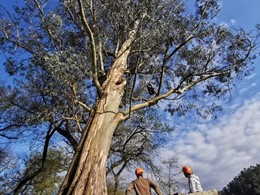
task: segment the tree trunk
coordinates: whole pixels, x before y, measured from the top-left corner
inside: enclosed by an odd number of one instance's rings
[[[126,63],[128,52],[126,52],[127,55],[121,55],[113,64],[112,68],[109,72],[108,77],[102,87],[103,91],[102,96],[97,100],[90,116],[79,145],[78,151],[75,154],[67,174],[64,180],[59,193],[65,195],[71,194],[80,195],[84,194],[89,195],[100,195],[107,194],[106,177],[106,168],[107,156],[108,156],[113,134],[117,126],[122,119],[122,114],[119,113],[118,110],[122,97],[124,91],[124,87],[126,83],[123,77],[124,70],[121,65]]]
[[[89,194],[87,195],[96,194],[106,194],[106,173],[105,171],[107,158],[114,129],[115,129],[117,123],[113,121],[109,121],[109,123],[103,122],[107,124],[100,127],[98,121],[103,120],[99,117],[95,117],[93,124],[94,127],[91,128],[88,136],[86,140],[83,145],[78,164],[74,177],[72,181],[69,185],[70,185],[69,191],[65,194],[78,194],[76,195],[84,194]]]
[[[134,40],[139,21],[136,21],[132,31],[130,31],[127,38],[119,50],[116,51],[116,57],[114,62],[113,62],[107,75],[106,81],[102,84],[102,91],[91,112],[85,129],[80,142],[79,147],[73,158],[66,176],[59,191],[59,195],[68,195],[72,194],[77,195],[107,195],[106,176],[106,165],[113,134],[119,123],[125,118],[122,113],[118,112],[126,83],[124,76],[127,66],[127,61],[131,45]]]

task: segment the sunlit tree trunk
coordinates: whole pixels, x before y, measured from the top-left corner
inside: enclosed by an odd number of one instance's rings
[[[126,82],[124,78],[124,72],[126,68],[127,58],[129,54],[129,47],[131,43],[131,39],[127,39],[118,53],[118,56],[112,65],[106,80],[102,86],[103,90],[101,96],[97,100],[91,114],[90,115],[89,120],[81,140],[78,150],[75,154],[67,174],[60,190],[59,194],[74,194],[79,195],[83,194],[90,195],[97,195],[107,194],[106,179],[106,165],[113,134],[118,124],[124,119],[123,115],[118,112],[118,109],[123,95]]]
[[[107,119],[104,122],[105,113],[103,117],[102,114],[97,114],[93,120],[93,124],[88,131],[88,135],[82,146],[82,148],[76,163],[78,165],[71,175],[72,179],[67,184],[66,190],[61,194],[101,194],[99,195],[106,194],[106,175],[105,170],[107,158],[114,129],[116,128],[117,122],[115,119]],[[103,123],[101,126],[99,121],[103,121]]]

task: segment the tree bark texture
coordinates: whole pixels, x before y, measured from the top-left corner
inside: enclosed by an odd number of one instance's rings
[[[73,158],[66,176],[60,189],[59,195],[66,195],[70,194],[77,195],[103,195],[107,194],[106,177],[106,165],[113,134],[119,123],[125,118],[122,113],[119,112],[119,108],[124,92],[124,88],[126,84],[126,81],[123,77],[127,67],[127,60],[130,52],[130,48],[135,38],[136,31],[140,21],[136,21],[132,31],[130,31],[127,38],[122,45],[120,49],[116,51],[116,57],[114,61],[111,65],[107,75],[106,81],[102,84],[102,90],[101,94],[96,101],[91,113],[87,124],[80,142],[79,147]]]
[[[108,74],[107,79],[102,86],[103,90],[102,96],[97,100],[94,109],[90,115],[89,120],[81,140],[78,150],[75,154],[67,174],[60,190],[59,194],[92,195],[100,195],[107,194],[106,177],[106,165],[113,134],[117,126],[120,122],[122,118],[118,110],[124,91],[124,87],[126,83],[123,77],[129,51],[124,51],[114,62]]]

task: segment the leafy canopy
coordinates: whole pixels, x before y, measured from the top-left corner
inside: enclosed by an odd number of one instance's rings
[[[106,79],[109,71],[119,67],[112,67],[113,63],[122,56],[127,48],[122,48],[131,36],[133,37],[127,57],[127,62],[120,67],[126,84],[122,100],[118,108],[128,118],[132,112],[154,105],[163,100],[167,103],[164,109],[172,114],[184,115],[191,110],[203,117],[221,109],[217,101],[208,101],[225,97],[226,93],[230,91],[237,78],[242,78],[250,73],[252,63],[255,57],[254,50],[258,44],[259,32],[259,25],[255,34],[246,32],[242,29],[231,29],[226,26],[214,23],[214,18],[218,15],[219,8],[217,0],[196,0],[192,7],[193,13],[189,13],[186,4],[180,0],[91,0],[87,1],[77,0],[26,0],[21,8],[14,5],[14,12],[9,12],[1,6],[0,19],[0,49],[6,57],[5,70],[14,81],[14,85],[8,87],[1,83],[0,106],[0,139],[18,139],[30,137],[30,141],[37,141],[43,145],[47,145],[54,135],[61,136],[75,151],[81,136],[84,131],[92,107],[97,99],[105,96],[104,89],[107,85]],[[132,34],[133,30],[136,32],[134,38]]]
[[[260,176],[260,165],[258,164],[254,165],[256,166],[251,166],[247,168],[246,168],[239,173],[227,186],[223,188],[222,192],[224,195],[235,194],[239,195],[254,194],[259,194],[260,192],[260,179],[259,174]]]

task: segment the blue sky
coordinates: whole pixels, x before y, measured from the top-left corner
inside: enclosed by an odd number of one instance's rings
[[[237,175],[242,169],[260,162],[260,157],[259,153],[260,149],[260,85],[259,81],[260,77],[260,57],[255,62],[256,69],[251,76],[237,83],[237,87],[232,91],[232,100],[224,103],[225,107],[217,122],[213,120],[196,121],[192,124],[178,124],[177,132],[172,135],[173,139],[164,149],[162,149],[160,155],[164,156],[168,156],[172,154],[179,156],[179,162],[181,166],[187,164],[191,166],[194,171],[200,178],[204,189],[216,189],[220,190]],[[253,30],[255,24],[260,23],[260,16],[259,12],[260,4],[260,0],[221,0],[221,11],[216,22],[224,24],[230,27],[242,27],[248,31]],[[10,10],[10,4],[22,2],[17,0],[0,0],[0,4],[4,4]],[[0,52],[0,80],[4,80],[3,67],[3,57]],[[182,131],[187,129],[190,131]]]

